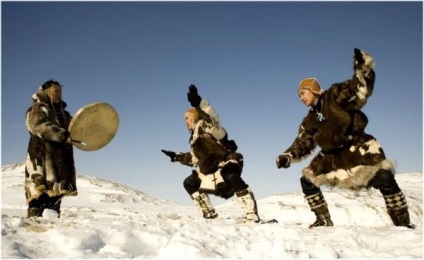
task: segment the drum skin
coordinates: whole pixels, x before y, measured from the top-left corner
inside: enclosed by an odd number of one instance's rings
[[[68,131],[70,132],[70,136],[73,141],[74,146],[83,151],[93,151],[101,149],[109,143],[114,137],[118,129],[119,123],[119,116],[115,109],[109,104],[102,102],[97,102],[85,106],[79,109],[75,114],[70,123]]]

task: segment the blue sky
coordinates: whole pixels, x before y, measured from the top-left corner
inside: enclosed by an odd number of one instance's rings
[[[370,121],[366,130],[380,141],[388,158],[396,159],[398,172],[422,172],[423,117],[422,113],[423,59],[423,6],[420,2],[126,2],[2,2],[1,138],[1,153],[2,165],[24,161],[29,137],[24,121],[25,110],[31,105],[31,96],[42,83],[52,78],[64,84],[63,94],[72,115],[81,107],[90,103],[102,101],[113,105],[120,115],[119,131],[109,145],[98,151],[86,152],[75,149],[76,168],[79,173],[118,182],[140,190],[150,195],[186,204],[192,204],[181,183],[192,170],[188,167],[172,163],[159,150],[189,151],[189,135],[184,125],[183,114],[189,106],[186,96],[189,84],[196,84],[200,95],[208,100],[218,112],[222,123],[245,157],[244,178],[259,198],[281,193],[300,191],[300,170],[309,164],[310,158],[287,169],[277,170],[274,158],[292,143],[297,133],[298,127],[308,109],[299,101],[296,91],[297,85],[304,77],[316,77],[325,90],[333,83],[349,79],[353,75],[352,64],[353,49],[357,47],[370,53],[376,60],[376,77],[375,91],[363,109]]]

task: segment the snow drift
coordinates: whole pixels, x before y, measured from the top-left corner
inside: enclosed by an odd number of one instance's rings
[[[46,210],[43,217],[36,220],[26,219],[26,209],[24,191],[24,164],[2,165],[2,258],[153,258],[157,259],[240,258],[256,259],[261,258],[413,258],[422,258],[422,173],[410,173],[398,174],[396,178],[408,201],[412,223],[416,224],[416,230],[393,226],[386,211],[383,199],[378,190],[364,191],[356,193],[337,189],[331,190],[323,189],[335,227],[307,228],[315,219],[301,193],[283,193],[258,200],[259,215],[264,219],[276,218],[280,223],[274,224],[239,224],[234,220],[244,215],[234,198],[216,208],[219,218],[212,220],[204,220],[195,206],[185,206],[169,201],[151,197],[144,193],[116,183],[88,176],[79,176],[77,181],[79,193],[78,197],[67,197],[63,200],[61,218],[57,218],[53,212]]]

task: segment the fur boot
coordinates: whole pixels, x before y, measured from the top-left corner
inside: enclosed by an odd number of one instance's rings
[[[42,217],[43,213],[44,210],[40,208],[28,208],[27,213],[27,218],[34,217]]]
[[[401,190],[400,192],[390,195],[385,195],[383,196],[385,201],[387,210],[390,217],[392,221],[395,226],[403,226],[414,229],[415,227],[414,225],[410,223],[408,208],[404,195]]]
[[[315,214],[317,218],[315,222],[308,227],[310,228],[322,226],[333,226],[333,222],[332,222],[330,214],[328,210],[327,204],[322,193],[320,192],[312,195],[306,196],[305,197],[311,209]]]
[[[192,198],[196,206],[198,206],[201,210],[205,219],[213,219],[217,217],[218,215],[215,211],[210,201],[209,196],[208,194],[203,192],[201,193],[200,193],[197,191],[191,195]]]
[[[246,188],[246,189],[236,193],[237,200],[240,204],[242,208],[245,212],[246,213],[246,217],[245,217],[248,222],[259,222],[260,220],[258,214],[256,201],[254,197],[254,195],[250,189],[251,188]]]

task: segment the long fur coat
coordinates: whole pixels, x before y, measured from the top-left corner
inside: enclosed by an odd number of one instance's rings
[[[65,102],[56,106],[52,104],[48,96],[41,88],[32,96],[34,103],[26,112],[26,125],[29,131],[30,137],[27,154],[25,172],[26,176],[25,183],[25,191],[27,203],[45,193],[51,197],[62,195],[76,196],[77,194],[75,165],[74,164],[73,148],[71,144],[64,143],[69,135],[67,128],[72,118],[69,112],[65,110],[66,106]]]
[[[366,103],[368,98],[372,93],[375,81],[374,62],[372,57],[363,52],[364,64],[354,63],[354,74],[352,79],[339,83],[334,84],[326,91],[320,95],[317,105],[312,107],[300,125],[297,137],[289,148],[284,153],[290,156],[293,163],[304,159],[313,153],[315,148],[319,146],[321,150],[313,159],[308,167],[303,169],[302,174],[317,186],[325,185],[356,189],[368,186],[369,181],[373,178],[379,169],[385,169],[394,172],[394,163],[386,158],[382,148],[375,138],[364,131],[368,121],[366,115],[360,110]]]

